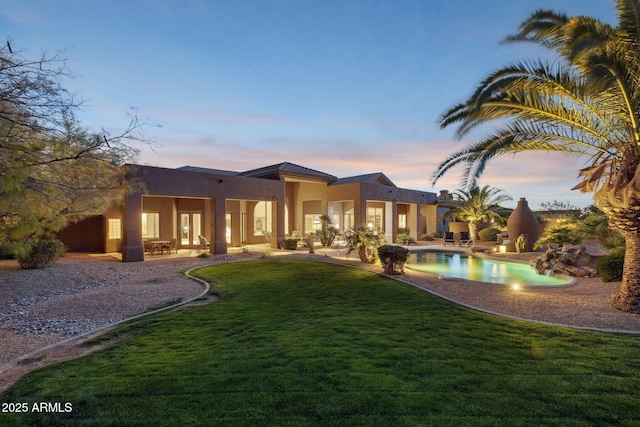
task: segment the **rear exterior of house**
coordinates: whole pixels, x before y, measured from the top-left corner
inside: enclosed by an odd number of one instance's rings
[[[148,240],[175,240],[178,249],[197,248],[200,235],[210,241],[209,252],[216,254],[228,253],[229,248],[258,243],[268,243],[275,249],[288,237],[294,235],[303,236],[318,229],[320,215],[328,215],[337,229],[342,232],[354,226],[367,226],[385,234],[387,241],[395,241],[396,235],[407,230],[416,240],[425,234],[442,233],[446,225],[437,219],[441,214],[436,193],[399,188],[381,172],[345,178],[338,178],[326,173],[285,162],[245,172],[238,172],[192,167],[173,169],[127,164],[127,179],[139,181],[142,190],[128,196],[103,214],[72,225],[60,233],[60,238],[71,250],[86,251],[121,252],[123,261],[141,261],[145,258],[144,242]]]

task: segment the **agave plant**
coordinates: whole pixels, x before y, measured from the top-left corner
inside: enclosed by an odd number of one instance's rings
[[[435,181],[454,166],[463,165],[466,178],[471,183],[482,173],[488,161],[503,154],[535,150],[563,153],[585,157],[587,166],[578,172],[579,182],[573,189],[593,193],[594,203],[608,215],[610,225],[625,237],[626,253],[621,289],[614,302],[615,307],[627,311],[640,312],[640,51],[640,0],[614,0],[618,19],[615,27],[589,16],[570,17],[564,14],[546,10],[537,11],[521,24],[518,32],[505,40],[510,43],[523,42],[537,44],[557,55],[556,61],[521,62],[499,69],[487,77],[467,100],[445,112],[440,120],[442,128],[456,124],[459,139],[478,126],[496,120],[496,127],[485,138],[456,152],[440,164],[433,176]]]
[[[378,262],[378,249],[385,241],[384,234],[379,233],[366,227],[362,226],[360,227],[354,227],[345,231],[344,236],[348,249],[346,256],[350,257],[353,252],[357,253],[363,263],[372,264]]]

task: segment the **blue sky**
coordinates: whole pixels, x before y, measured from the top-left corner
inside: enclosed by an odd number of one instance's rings
[[[4,0],[0,5],[0,36],[12,39],[12,47],[30,58],[63,49],[75,78],[65,83],[67,88],[79,92],[86,101],[80,116],[85,127],[117,130],[129,123],[126,114],[134,107],[147,122],[145,135],[156,142],[153,151],[143,145],[139,163],[165,167],[188,165],[243,171],[287,160],[341,177],[382,171],[399,186],[431,191],[459,188],[460,171],[453,170],[432,187],[431,176],[439,162],[464,145],[453,137],[454,129],[440,130],[436,121],[443,111],[466,98],[484,76],[501,65],[545,54],[527,45],[500,45],[532,11],[542,8],[595,16],[610,22],[616,21],[612,2],[605,0],[421,0],[352,1],[208,0]],[[515,200],[525,196],[533,208],[556,199],[584,207],[591,203],[590,196],[571,191],[584,160],[538,153],[499,158],[488,166],[479,183],[501,188]],[[468,142],[482,135],[470,134]]]

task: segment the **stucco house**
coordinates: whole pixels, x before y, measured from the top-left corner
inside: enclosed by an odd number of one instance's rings
[[[126,165],[128,179],[140,181],[142,190],[130,195],[100,216],[81,221],[60,233],[59,238],[72,250],[114,252],[121,252],[123,261],[144,261],[144,240],[175,239],[178,249],[198,247],[200,234],[211,242],[209,249],[211,253],[224,254],[231,248],[253,243],[269,243],[275,249],[290,235],[302,236],[319,228],[319,215],[327,214],[341,232],[354,226],[365,225],[385,234],[387,241],[394,241],[398,233],[408,229],[416,240],[423,234],[440,233],[447,227],[439,219],[438,195],[434,193],[400,188],[381,172],[342,178],[291,163],[286,162],[243,172],[238,172],[187,166],[175,169],[136,165]]]

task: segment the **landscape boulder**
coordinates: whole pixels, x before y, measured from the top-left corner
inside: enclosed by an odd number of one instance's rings
[[[565,274],[577,277],[594,277],[598,274],[596,269],[588,265],[591,261],[592,257],[586,253],[586,247],[579,245],[565,246],[560,250],[549,246],[546,252],[534,260],[532,264],[538,274],[551,275],[558,273]]]

